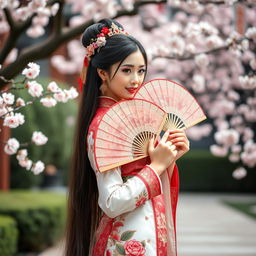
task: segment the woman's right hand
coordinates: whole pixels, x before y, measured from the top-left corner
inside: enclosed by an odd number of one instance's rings
[[[158,143],[157,146],[154,146],[154,138],[152,138],[149,142],[148,151],[151,161],[151,162],[150,166],[160,175],[171,165],[175,158],[177,154],[177,152],[176,148],[171,142],[167,140],[170,132],[168,129]]]

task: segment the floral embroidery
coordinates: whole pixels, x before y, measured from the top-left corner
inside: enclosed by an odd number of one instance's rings
[[[124,246],[125,252],[126,255],[133,256],[143,256],[145,255],[145,251],[146,251],[142,243],[138,241],[134,240],[130,240],[126,242]]]
[[[136,207],[138,207],[143,204],[147,201],[147,195],[146,191],[143,191],[139,196],[135,198],[136,202]]]
[[[112,231],[110,235],[111,240],[111,244],[115,246],[114,248],[116,248],[112,252],[108,249],[106,252],[106,256],[145,256],[145,251],[146,241],[137,241],[133,239],[131,240],[136,231],[134,230],[128,230],[121,233],[121,235],[118,235],[118,228],[124,226],[123,221],[125,220],[120,220],[114,223],[113,222],[113,226]]]

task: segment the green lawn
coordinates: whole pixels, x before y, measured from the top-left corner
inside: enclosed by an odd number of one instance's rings
[[[223,201],[223,203],[241,212],[242,212],[248,216],[252,217],[255,221],[256,219],[256,201],[250,202],[239,202]]]

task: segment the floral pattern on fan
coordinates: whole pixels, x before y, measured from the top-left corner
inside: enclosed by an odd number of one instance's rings
[[[149,101],[141,99],[135,99],[131,100],[122,100],[111,106],[106,112],[100,121],[95,135],[94,148],[96,162],[96,166],[99,171],[105,171],[145,157],[148,155],[147,150],[149,139],[154,136],[157,137],[161,130],[166,119],[166,114],[164,110],[155,104]]]
[[[136,93],[134,98],[144,99],[148,100],[164,109],[168,113],[165,124],[163,130],[172,129],[185,129],[190,127],[206,119],[206,117],[202,109],[196,100],[190,92],[181,85],[173,81],[165,79],[154,79],[142,85]]]

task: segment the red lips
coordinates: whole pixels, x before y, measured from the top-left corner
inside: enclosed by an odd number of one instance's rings
[[[126,89],[130,94],[134,94],[136,92],[137,88],[126,88]]]

